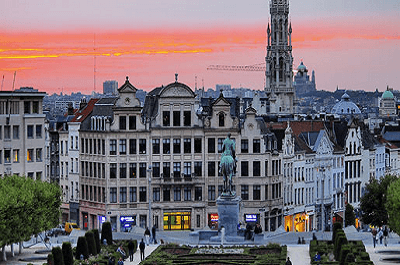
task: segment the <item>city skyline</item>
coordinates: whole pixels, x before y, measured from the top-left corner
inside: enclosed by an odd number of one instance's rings
[[[243,87],[263,91],[265,76],[264,72],[229,72],[207,71],[207,66],[212,64],[231,65],[242,65],[265,64],[266,30],[269,18],[269,5],[267,0],[239,1],[201,1],[180,2],[163,0],[147,3],[136,1],[86,1],[82,4],[77,1],[41,1],[30,2],[6,2],[0,20],[1,45],[0,50],[0,74],[4,76],[3,90],[11,90],[15,70],[16,74],[15,88],[30,86],[48,93],[71,92],[90,93],[95,87],[97,92],[102,92],[102,83],[106,80],[116,80],[122,85],[126,75],[137,88],[147,91],[175,80],[175,73],[179,74],[178,80],[195,89],[195,79],[198,87],[215,88],[215,84],[230,84],[234,87]],[[400,78],[396,73],[396,64],[400,59],[399,13],[400,3],[393,0],[384,2],[355,0],[349,3],[345,1],[337,2],[308,0],[300,2],[290,1],[290,15],[293,31],[292,37],[293,43],[294,69],[303,61],[310,71],[315,69],[317,89],[333,91],[337,87],[344,89],[374,91],[377,87],[381,92],[388,86],[398,89]],[[96,84],[94,87],[94,64],[96,64]]]

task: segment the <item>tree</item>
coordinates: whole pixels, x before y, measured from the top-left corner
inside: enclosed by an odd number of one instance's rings
[[[62,246],[62,250],[64,262],[65,265],[73,265],[73,256],[72,247],[70,242],[63,242]]]
[[[101,241],[102,242],[106,239],[108,245],[111,245],[112,243],[112,231],[111,224],[110,222],[106,222],[102,224]]]
[[[388,210],[388,223],[391,229],[398,233],[400,232],[400,179],[395,180],[397,181],[392,182],[388,189],[387,194],[386,210],[387,208]]]
[[[345,220],[346,226],[356,225],[355,224],[355,215],[353,206],[350,204],[346,204],[345,213]]]
[[[52,247],[52,252],[54,260],[54,265],[64,265],[63,256],[63,255],[62,251],[60,247],[54,247],[53,249]]]
[[[361,197],[360,206],[362,212],[362,216],[361,218],[364,223],[369,224],[376,226],[380,226],[384,225],[388,223],[388,217],[387,208],[385,207],[387,198],[387,190],[390,184],[397,179],[397,176],[387,175],[379,180],[371,178],[369,183],[366,186],[364,195]]]
[[[76,254],[75,258],[79,261],[82,254],[84,258],[88,258],[89,256],[89,254],[87,242],[85,237],[83,236],[79,237],[78,238],[77,244],[76,251],[75,255]]]
[[[98,254],[100,253],[101,247],[100,242],[99,231],[96,229],[94,229],[92,230],[93,234],[96,244],[96,249]]]
[[[97,253],[96,247],[96,243],[94,238],[92,230],[85,233],[85,235],[86,241],[88,246],[89,254],[94,255],[98,254]]]

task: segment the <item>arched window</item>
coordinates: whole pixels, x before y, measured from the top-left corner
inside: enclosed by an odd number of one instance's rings
[[[224,113],[221,112],[219,115],[219,127],[224,127],[225,125],[225,117]]]

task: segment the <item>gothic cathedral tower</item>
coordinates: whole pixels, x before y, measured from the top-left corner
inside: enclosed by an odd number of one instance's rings
[[[265,90],[270,102],[270,114],[284,115],[286,114],[294,114],[295,91],[293,85],[293,63],[291,39],[292,27],[288,22],[289,6],[289,0],[270,0],[270,9],[271,19],[267,29],[268,40],[266,60],[266,85]]]

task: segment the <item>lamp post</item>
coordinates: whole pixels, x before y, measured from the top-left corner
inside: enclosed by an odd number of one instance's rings
[[[148,174],[149,191],[149,220],[148,225],[149,223],[148,227],[151,227],[152,220],[151,211],[151,204],[152,200],[151,195],[151,172],[152,168],[150,164],[147,170]]]

